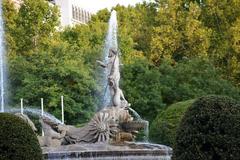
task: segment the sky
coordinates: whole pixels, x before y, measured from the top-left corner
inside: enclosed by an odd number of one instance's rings
[[[95,13],[99,10],[106,8],[111,9],[111,7],[112,7],[118,4],[127,6],[130,5],[135,5],[136,3],[140,3],[144,1],[144,0],[74,0],[78,2],[76,3],[79,3],[81,7],[93,13]],[[146,0],[147,1],[149,0]]]

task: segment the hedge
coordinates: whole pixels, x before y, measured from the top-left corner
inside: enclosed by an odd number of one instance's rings
[[[0,124],[1,122],[0,129],[0,159],[3,160],[41,160],[42,158],[42,152],[36,136],[31,127],[20,118],[14,115],[7,113],[0,113]]]
[[[181,122],[179,128],[177,132],[176,140],[176,144],[173,149],[173,160],[239,160],[240,154],[240,106],[239,102],[235,101],[231,98],[219,96],[206,96],[200,98],[194,102],[192,106],[188,109]]]
[[[171,146],[174,144],[176,135],[176,131],[184,114],[188,108],[194,101],[195,100],[190,100],[186,101],[180,102],[170,105],[166,110],[164,110],[158,114],[158,115],[155,119],[150,126],[150,135],[151,141],[155,142],[156,143],[163,144]]]

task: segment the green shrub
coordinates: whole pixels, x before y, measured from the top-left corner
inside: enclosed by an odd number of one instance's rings
[[[169,106],[166,110],[164,110],[158,114],[158,115],[152,123],[150,127],[150,137],[153,142],[167,145],[172,146],[174,145],[176,135],[176,131],[183,116],[188,107],[191,106],[194,101],[195,100],[189,100],[187,101],[179,102]]]
[[[173,159],[176,160],[239,160],[240,154],[240,104],[237,102],[227,97],[213,96],[206,96],[200,98],[196,101],[193,104],[187,111],[182,120],[178,129],[176,139],[176,144],[174,147],[174,152]]]
[[[41,149],[36,136],[28,124],[27,124],[20,118],[11,114],[7,113],[1,113],[0,116],[0,124],[1,122],[0,129],[0,159],[3,160],[41,160],[42,158],[42,154]]]

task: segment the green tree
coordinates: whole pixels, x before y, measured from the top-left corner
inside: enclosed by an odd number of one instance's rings
[[[203,25],[199,18],[201,14],[201,9],[198,4],[194,3],[190,3],[188,7],[184,7],[184,1],[178,0],[180,1],[170,0],[168,1],[163,1],[159,2],[159,8],[156,19],[156,25],[153,30],[151,44],[150,48],[151,48],[150,58],[157,66],[164,59],[172,60],[176,61],[180,60],[184,57],[192,58],[197,57],[208,57],[208,50],[210,46],[210,39],[209,35],[211,31]]]
[[[58,7],[49,5],[47,1],[43,0],[37,0],[39,1],[31,0],[24,0],[18,12],[18,15],[16,20],[15,37],[15,42],[17,46],[17,53],[20,54],[29,54],[39,48],[43,48],[49,45],[49,41],[55,31],[59,23],[59,18]]]
[[[146,60],[136,59],[137,60],[133,63],[125,66],[124,67],[122,71],[122,87],[126,97],[129,102],[130,104],[131,102],[131,107],[137,111],[141,116],[147,120],[152,121],[160,110],[164,108],[164,105],[162,101],[161,90],[161,84],[159,83],[160,73],[156,68],[152,68],[152,66]]]
[[[236,82],[239,87],[240,83],[240,51],[240,16],[234,23],[230,29],[231,42],[231,46],[233,50],[233,52],[232,56],[229,61],[230,68],[231,74],[232,79]]]
[[[152,29],[155,21],[154,20],[156,13],[156,7],[155,9],[153,3],[148,3],[144,2],[143,4],[137,4],[133,7],[134,6],[130,6],[126,7],[118,5],[116,7],[112,8],[117,11],[118,19],[119,30],[120,36],[122,32],[131,37],[134,43],[132,43],[132,48],[138,51],[147,52],[149,51],[149,46],[151,38]],[[121,36],[120,39],[121,41]]]
[[[200,96],[211,94],[222,95],[226,95],[234,98],[239,100],[239,94],[240,90],[237,88],[230,82],[222,78],[221,72],[214,67],[211,63],[205,60],[197,59],[190,60],[185,60],[176,64],[174,66],[164,63],[160,66],[159,65],[159,70],[161,74],[160,83],[162,86],[162,94],[163,102],[169,105],[177,102],[196,98]]]
[[[14,59],[10,68],[13,92],[13,104],[17,104],[20,98],[24,98],[27,106],[39,107],[39,98],[44,98],[45,109],[59,118],[61,113],[60,104],[60,96],[63,95],[64,99],[66,119],[66,123],[74,124],[88,121],[96,108],[95,93],[95,82],[91,74],[92,71],[86,66],[84,64],[79,53],[69,50],[63,42],[53,47],[49,52],[44,51],[27,57],[23,56],[19,56]]]
[[[215,0],[208,0],[204,1],[203,0],[201,16],[201,20],[204,24],[204,25],[212,30],[211,39],[211,45],[209,50],[209,54],[211,59],[218,68],[222,68],[224,72],[226,77],[231,80],[235,80],[235,82],[239,83],[238,78],[236,71],[238,68],[239,58],[236,54],[236,45],[233,34],[238,35],[236,31],[236,27],[238,24],[238,20],[240,16],[240,5],[239,0],[235,0],[229,1],[225,0],[221,1]]]
[[[67,123],[75,124],[85,122],[89,120],[96,109],[98,103],[97,96],[98,92],[95,79],[97,76],[94,71],[95,67],[95,60],[100,56],[103,44],[103,40],[107,24],[99,21],[94,21],[87,25],[80,25],[70,28],[66,28],[62,31],[57,30],[58,20],[58,11],[57,7],[49,6],[48,3],[42,0],[37,2],[32,0],[25,0],[17,13],[13,5],[9,5],[7,0],[4,12],[6,20],[6,24],[7,28],[6,32],[12,36],[13,41],[7,41],[9,46],[13,46],[12,44],[17,43],[14,49],[16,54],[9,56],[9,66],[11,85],[11,103],[13,106],[19,103],[19,98],[24,98],[26,105],[37,107],[39,106],[39,98],[44,98],[45,109],[59,118],[61,113],[60,106],[60,95],[64,96],[66,120]],[[14,16],[10,17],[11,16],[14,12]]]
[[[3,0],[2,3],[3,14],[4,24],[5,33],[6,45],[8,52],[9,55],[14,54],[16,50],[16,44],[14,38],[16,26],[16,23],[15,23],[17,16],[17,11],[14,7],[14,5],[11,1],[7,0]]]

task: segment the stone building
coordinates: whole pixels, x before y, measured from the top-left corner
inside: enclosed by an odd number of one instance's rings
[[[61,27],[72,26],[73,26],[76,24],[87,24],[91,19],[92,14],[81,7],[81,2],[78,0],[48,0],[50,5],[55,5],[59,7],[60,13],[60,17]],[[22,0],[10,0],[13,1],[17,9],[18,8],[19,8],[22,2]]]
[[[81,7],[81,2],[80,4],[79,0],[53,0],[49,2],[51,3],[58,6],[60,11],[61,19],[61,26],[65,27],[66,26],[73,26],[76,24],[87,24],[91,19],[92,14],[89,12],[85,10]]]

